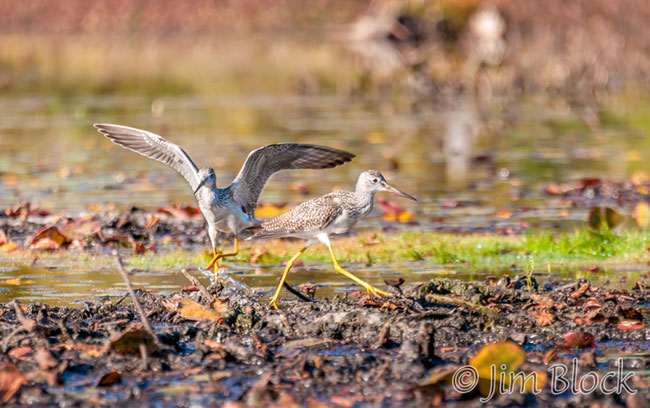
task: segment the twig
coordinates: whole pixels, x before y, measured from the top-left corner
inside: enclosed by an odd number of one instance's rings
[[[30,332],[34,332],[34,329],[37,323],[32,320],[27,318],[24,314],[18,300],[14,299],[12,302],[14,307],[15,313],[18,320],[25,329]]]
[[[291,293],[300,299],[306,302],[313,302],[313,300],[307,297],[299,291],[295,289],[285,282],[284,282],[283,286]]]
[[[131,284],[128,274],[125,269],[121,259],[116,250],[113,253],[118,269],[126,285],[137,311],[141,318],[144,328],[152,338],[155,345],[161,348],[161,345],[159,341],[157,336],[153,330],[141,305]]]
[[[425,296],[425,300],[429,302],[434,303],[445,305],[461,307],[465,307],[488,316],[496,320],[501,320],[502,318],[496,311],[491,310],[484,306],[480,305],[461,299],[443,295],[429,293]]]
[[[199,290],[203,296],[207,298],[208,301],[212,301],[213,297],[208,291],[203,284],[200,283],[200,281],[190,274],[187,270],[181,268],[181,272],[194,286],[198,287]]]

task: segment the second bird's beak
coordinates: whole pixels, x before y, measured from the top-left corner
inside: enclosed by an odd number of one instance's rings
[[[194,191],[194,195],[196,195],[196,194],[201,187],[205,184],[207,179],[203,179],[199,184]]]
[[[385,190],[399,195],[414,201],[418,200],[414,197],[398,189],[391,186],[386,183],[384,183],[383,188],[384,186]]]

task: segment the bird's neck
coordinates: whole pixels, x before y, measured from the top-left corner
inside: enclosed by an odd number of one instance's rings
[[[375,192],[370,191],[363,189],[356,189],[355,193],[357,204],[363,209],[362,213],[367,214],[372,211]]]

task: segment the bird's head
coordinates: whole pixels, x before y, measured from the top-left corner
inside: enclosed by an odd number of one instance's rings
[[[391,186],[387,183],[383,175],[378,170],[369,170],[362,173],[359,177],[356,188],[356,192],[368,192],[373,193],[383,191],[388,191],[412,200],[417,201],[414,197]]]
[[[198,171],[199,179],[199,183],[194,192],[195,195],[202,186],[206,185],[209,187],[216,187],[216,177],[213,168],[207,167],[203,167]]]

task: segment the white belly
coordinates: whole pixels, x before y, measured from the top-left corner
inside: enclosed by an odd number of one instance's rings
[[[247,226],[249,221],[248,216],[245,215],[238,206],[221,207],[213,206],[208,209],[201,209],[201,210],[209,225],[214,225],[217,231],[227,233],[237,233]]]

